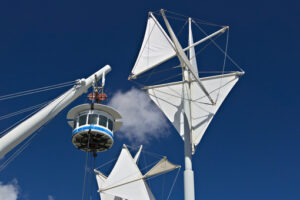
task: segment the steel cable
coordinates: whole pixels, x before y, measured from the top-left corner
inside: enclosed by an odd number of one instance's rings
[[[46,91],[60,88],[69,86],[74,84],[76,82],[74,81],[71,81],[67,82],[54,85],[48,86],[43,87],[34,89],[28,90],[23,91],[10,94],[0,96],[0,101],[14,98],[23,96],[32,94]]]

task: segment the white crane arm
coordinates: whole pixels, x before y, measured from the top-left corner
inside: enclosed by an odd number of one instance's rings
[[[88,90],[91,86],[96,75],[98,80],[103,77],[102,75],[107,73],[111,71],[111,68],[108,64],[98,71],[90,76],[86,79],[80,79],[75,86],[60,96],[48,105],[29,118],[18,125],[2,137],[0,139],[0,159],[4,156],[11,150],[23,141],[33,133],[47,122],[58,114],[62,110],[80,96]]]

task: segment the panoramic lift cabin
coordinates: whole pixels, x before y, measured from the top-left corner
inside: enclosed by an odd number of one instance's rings
[[[100,152],[105,151],[111,148],[113,144],[114,140],[114,132],[120,128],[122,124],[121,119],[121,115],[117,111],[110,107],[102,104],[84,104],[77,106],[70,110],[66,118],[73,121],[68,121],[69,125],[73,128],[72,135],[72,142],[76,148],[88,152]]]

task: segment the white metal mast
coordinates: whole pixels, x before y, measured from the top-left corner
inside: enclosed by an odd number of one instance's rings
[[[213,101],[209,94],[193,71],[191,65],[184,52],[168,21],[166,17],[163,9],[162,8],[161,13],[171,37],[174,43],[178,57],[182,66],[183,72],[183,82],[184,80],[183,89],[183,108],[181,118],[180,127],[180,131],[183,131],[184,139],[185,166],[184,177],[184,200],[195,200],[194,183],[194,173],[192,167],[192,153],[191,130],[191,107],[189,99],[190,99],[190,70],[198,82],[201,88],[213,104]]]
[[[184,182],[184,196],[185,200],[194,200],[195,198],[194,185],[194,173],[192,167],[192,151],[193,145],[191,141],[191,105],[189,100],[191,95],[190,94],[190,80],[189,71],[185,68],[184,67],[183,74],[183,82],[184,80],[183,89],[183,99],[184,103],[183,106],[183,110],[181,120],[183,119],[183,120],[180,124],[180,131],[184,131],[183,136],[184,134],[184,147],[185,161]]]
[[[58,114],[62,110],[77,98],[87,91],[92,84],[96,77],[99,81],[100,77],[104,79],[105,74],[111,71],[111,66],[107,65],[86,79],[79,80],[75,86],[63,94],[48,105],[32,116],[20,124],[10,131],[0,139],[0,158],[4,156],[11,150],[28,137],[47,122]]]

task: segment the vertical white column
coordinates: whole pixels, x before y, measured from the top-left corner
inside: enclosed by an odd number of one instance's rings
[[[194,200],[195,198],[194,185],[194,173],[192,167],[192,153],[191,132],[191,115],[190,100],[189,102],[190,96],[190,89],[189,72],[185,69],[184,68],[183,75],[183,79],[185,82],[183,86],[183,123],[181,123],[182,128],[180,129],[184,131],[184,145],[185,161],[184,182],[184,199],[187,200]]]
[[[185,160],[184,183],[184,200],[195,200],[194,185],[194,174],[192,168],[192,153],[191,134],[190,105],[190,82],[189,73],[194,73],[187,70],[192,68],[189,67],[190,63],[183,50],[164,13],[164,10],[161,10],[161,13],[164,20],[167,28],[174,44],[177,55],[183,68],[183,81],[185,81],[183,88],[183,109],[180,126],[180,130],[184,132],[184,142]],[[198,77],[200,87],[203,87],[203,86]],[[204,92],[206,91],[204,87]]]

